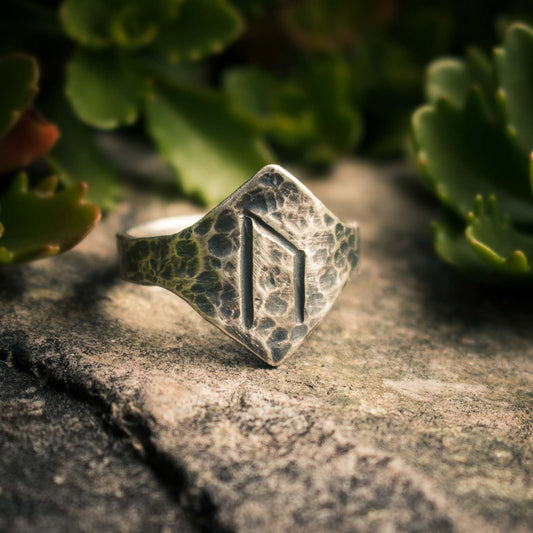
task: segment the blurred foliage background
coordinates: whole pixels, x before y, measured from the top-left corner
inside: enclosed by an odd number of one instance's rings
[[[296,162],[321,173],[342,156],[353,153],[378,160],[403,157],[408,146],[411,114],[424,99],[424,80],[427,63],[440,56],[460,56],[470,44],[487,56],[513,20],[531,21],[530,1],[522,0],[298,0],[2,0],[0,22],[0,73],[4,97],[0,103],[0,222],[0,263],[16,262],[61,252],[79,241],[98,220],[100,210],[111,210],[122,194],[120,160],[103,152],[98,141],[98,132],[116,130],[120,136],[152,144],[176,177],[176,191],[206,205],[217,203],[267,162]],[[68,225],[55,220],[63,209]],[[415,140],[420,152],[420,134]]]

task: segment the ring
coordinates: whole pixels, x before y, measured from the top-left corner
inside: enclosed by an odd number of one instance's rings
[[[203,216],[189,216],[164,219],[141,225],[117,235],[121,278],[130,282],[159,286],[171,291],[189,303],[199,314],[271,366],[277,366],[297,349],[309,333],[328,312],[359,260],[359,233],[357,224],[346,224],[332,213],[297,179],[279,165],[267,165],[221,203]]]

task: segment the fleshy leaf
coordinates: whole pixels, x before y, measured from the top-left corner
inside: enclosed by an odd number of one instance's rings
[[[82,183],[59,192],[54,192],[57,182],[56,178],[48,178],[43,186],[33,190],[28,190],[28,180],[26,174],[21,174],[16,177],[11,185],[0,197],[0,217],[4,230],[0,238],[0,263],[17,263],[58,254],[71,248],[83,239],[97,223],[100,218],[100,210],[85,201],[87,186]]]
[[[299,78],[287,81],[281,81],[266,73],[252,68],[240,68],[229,72],[224,79],[225,89],[232,97],[235,106],[243,113],[254,120],[270,138],[276,147],[288,157],[297,157],[314,166],[321,166],[330,163],[338,154],[348,150],[356,144],[362,134],[362,121],[357,109],[351,104],[349,71],[344,63],[339,61],[316,62],[310,65]]]
[[[447,223],[437,222],[432,223],[435,250],[441,259],[459,271],[476,281],[493,285],[516,286],[533,286],[533,277],[527,267],[528,262],[523,250],[514,250],[506,258],[500,257],[494,261],[492,257],[487,261],[484,256],[485,251],[491,247],[487,244],[476,240],[476,244],[472,246],[465,234],[465,227],[449,219]],[[477,252],[481,249],[485,249],[482,253]],[[513,231],[513,237],[518,233]]]
[[[224,77],[224,88],[242,111],[250,117],[256,120],[266,128],[273,114],[277,112],[279,107],[279,82],[272,76],[266,72],[257,68],[251,67],[239,67],[228,71]]]
[[[36,60],[31,56],[24,54],[11,54],[0,58],[0,80],[2,80],[0,87],[0,137],[2,137],[14,126],[33,99],[38,90],[39,70]]]
[[[49,164],[62,183],[68,186],[72,186],[80,182],[88,183],[88,200],[106,211],[113,207],[121,193],[121,188],[118,182],[115,170],[95,143],[93,131],[75,118],[66,101],[47,102],[46,112],[59,124],[62,135],[54,149],[47,158]]]
[[[425,83],[426,97],[430,102],[434,103],[443,98],[449,99],[458,106],[462,106],[466,99],[470,84],[467,68],[464,61],[454,58],[441,58],[431,63],[427,70]]]
[[[465,57],[471,84],[478,88],[481,93],[489,115],[493,119],[500,119],[498,112],[497,103],[494,99],[498,89],[497,84],[496,69],[493,61],[481,49],[474,47],[468,47]]]
[[[114,43],[120,47],[129,50],[133,50],[149,46],[157,37],[161,28],[163,28],[179,16],[180,7],[184,0],[137,0],[133,2],[129,0],[121,0],[117,5],[110,20],[110,34]]]
[[[422,172],[440,200],[464,218],[470,213],[471,199],[478,194],[486,195],[497,194],[504,212],[509,213],[516,223],[533,224],[533,201],[529,190],[528,161],[504,129],[490,119],[484,107],[480,90],[472,89],[463,109],[459,108],[447,100],[441,99],[435,105],[422,107],[414,115],[412,121],[414,139],[418,154],[418,161]]]
[[[25,112],[17,123],[4,137],[0,139],[0,173],[4,173],[9,172],[29,166],[32,162],[49,152],[56,142],[59,137],[59,131],[55,124],[49,122],[32,108]]]
[[[475,86],[480,93],[487,113],[491,118],[495,118],[495,97],[497,88],[494,69],[488,57],[480,50],[476,48],[469,48],[466,53],[465,60],[454,58],[441,58],[432,62],[427,69],[425,83],[426,98],[432,103],[436,103],[441,98],[449,99],[452,103],[459,107],[464,106],[471,89]]]
[[[85,48],[100,49],[114,45],[127,49],[135,49],[147,46],[156,38],[160,26],[168,20],[177,17],[182,0],[137,0],[133,3],[129,0],[65,0],[60,11],[61,18],[66,34]]]
[[[207,55],[220,52],[242,32],[243,22],[238,12],[225,0],[184,0],[179,12],[179,16],[173,21],[161,29],[154,45],[155,50],[170,62],[193,61],[198,60]]]
[[[531,274],[530,260],[533,256],[533,237],[519,232],[511,224],[507,217],[502,217],[499,213],[495,196],[490,196],[486,202],[479,194],[475,200],[473,212],[469,214],[465,234],[469,243],[480,258],[493,269],[499,271],[505,275],[520,278]]]
[[[225,100],[216,94],[174,86],[153,88],[148,97],[146,110],[147,126],[150,134],[167,164],[174,170],[184,191],[189,194],[194,194],[210,204],[220,201],[251,176],[268,161],[269,155],[256,132],[250,124],[234,113]]]
[[[263,132],[267,133],[274,143],[287,151],[299,151],[302,146],[312,142],[316,135],[314,118],[313,113],[309,108],[305,91],[295,83],[290,81],[281,82],[268,73],[252,67],[241,67],[229,71],[224,78],[224,88],[231,98],[234,106],[244,115],[260,127]]]
[[[316,116],[316,127],[325,143],[332,148],[335,152],[348,150],[356,144],[362,133],[362,120],[356,109],[352,106],[349,95],[350,85],[350,73],[347,65],[340,61],[318,62],[312,65],[306,78],[304,87]]]
[[[110,22],[113,12],[113,2],[106,0],[64,0],[60,10],[60,15],[63,26],[67,35],[84,47],[93,48],[102,48],[111,45],[110,30]]]
[[[122,8],[114,17],[111,24],[110,29],[113,40],[116,44],[123,48],[132,50],[146,46],[152,42],[156,38],[158,31],[157,21],[150,17],[148,12],[138,3],[136,4],[125,4]]]
[[[79,118],[89,125],[104,129],[111,129],[124,125],[130,125],[137,120],[139,109],[143,96],[143,82],[129,63],[125,54],[105,52],[85,52],[76,53],[67,68],[66,94],[74,110]]]
[[[435,250],[441,259],[455,268],[465,273],[472,275],[479,275],[487,270],[487,266],[482,260],[474,251],[465,237],[465,229],[464,224],[457,223],[457,221],[450,218],[447,222],[441,222],[433,221],[431,225]]]
[[[533,148],[533,30],[522,24],[514,24],[506,31],[503,47],[496,55],[502,90],[500,94],[504,101],[510,128],[516,133],[519,144],[529,154]]]
[[[533,236],[530,232],[533,225],[533,132],[531,95],[533,91],[533,30],[522,24],[514,24],[507,31],[503,47],[494,51],[494,63],[478,49],[469,49],[464,60],[441,60],[434,63],[428,71],[426,93],[432,105],[421,108],[412,116],[413,138],[422,175],[441,201],[466,221],[466,227],[457,219],[449,218],[448,224],[433,223],[435,249],[441,258],[477,280],[500,285],[533,286],[531,259],[533,255]],[[504,216],[499,215],[495,197],[499,200]],[[469,211],[470,198],[475,198],[473,213]]]

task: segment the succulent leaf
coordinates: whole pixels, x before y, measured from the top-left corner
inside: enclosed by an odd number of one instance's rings
[[[359,114],[350,101],[350,73],[346,64],[340,60],[336,61],[316,62],[311,67],[305,83],[304,88],[309,97],[311,106],[315,111],[317,129],[323,137],[327,145],[331,146],[334,152],[343,151],[353,148],[360,138],[362,133],[362,120]]]
[[[476,88],[479,92],[486,111],[491,119],[496,119],[496,112],[494,98],[497,89],[494,69],[490,61],[483,52],[475,48],[469,48],[466,53],[465,60],[450,57],[437,59],[430,64],[426,71],[425,86],[426,97],[430,103],[434,104],[442,98],[448,99],[458,107],[464,107],[471,89]]]
[[[269,156],[256,131],[250,124],[232,110],[226,100],[215,94],[177,86],[153,87],[149,94],[146,107],[147,127],[163,158],[176,174],[184,191],[189,194],[195,194],[210,205],[223,199],[269,160]]]
[[[59,137],[59,131],[55,124],[49,122],[33,109],[26,110],[20,119],[10,131],[4,137],[0,139],[0,173],[5,173],[20,169],[28,166],[37,159],[49,152],[56,142]]]
[[[101,218],[99,209],[85,201],[87,186],[82,183],[56,193],[57,178],[47,178],[46,183],[34,190],[28,190],[28,180],[26,174],[19,174],[8,188],[0,197],[0,218],[4,230],[0,237],[0,264],[17,263],[58,254],[71,248],[84,238]]]
[[[266,73],[253,68],[238,68],[227,73],[224,83],[225,88],[239,110],[259,125],[277,147],[290,157],[297,156],[312,166],[320,166],[330,163],[338,153],[352,148],[358,141],[362,132],[362,121],[357,109],[351,104],[349,73],[344,62],[340,61],[317,62],[309,66],[299,78],[283,82]]]
[[[504,285],[533,286],[531,263],[533,255],[533,195],[533,107],[530,100],[533,89],[533,30],[521,23],[509,26],[505,35],[503,47],[495,50],[493,63],[477,49],[468,50],[465,60],[439,60],[430,66],[427,78],[427,96],[432,104],[419,109],[412,117],[413,137],[422,174],[442,203],[451,208],[467,225],[456,219],[445,224],[433,223],[435,249],[441,258],[477,280]],[[468,206],[475,197],[473,212]],[[500,213],[496,199],[502,208]]]
[[[292,81],[282,82],[268,73],[252,67],[233,68],[225,75],[224,82],[225,90],[230,96],[236,108],[251,121],[258,125],[262,131],[268,134],[274,142],[289,150],[301,150],[301,147],[313,141],[316,135],[313,114],[307,103],[305,91],[296,83]]]
[[[478,195],[475,200],[473,212],[469,214],[465,234],[469,244],[486,265],[508,276],[521,278],[532,273],[528,258],[533,258],[533,237],[517,231],[511,224],[508,217],[502,217],[499,212],[495,195],[490,197],[485,201],[482,196]]]
[[[503,211],[511,214],[514,221],[518,223],[533,224],[533,200],[530,193],[528,179],[528,162],[521,151],[503,129],[486,115],[480,89],[473,88],[470,92],[463,108],[456,107],[450,100],[441,99],[435,105],[421,107],[413,116],[412,122],[414,139],[422,172],[440,200],[464,219],[470,211],[472,200],[477,194],[498,196]]]
[[[84,182],[88,184],[88,201],[97,205],[104,211],[111,209],[116,203],[118,198],[121,194],[121,188],[117,180],[116,172],[95,143],[93,131],[76,119],[67,102],[62,100],[47,102],[46,111],[57,122],[61,129],[62,135],[57,144],[47,158],[48,163],[63,184],[67,186],[73,186],[77,183]]]
[[[4,81],[0,86],[0,139],[14,126],[33,99],[38,90],[39,70],[36,60],[31,56],[24,54],[17,53],[8,55],[0,58],[0,79]]]
[[[451,219],[446,222],[433,222],[432,226],[435,250],[440,258],[461,272],[478,282],[485,282],[493,285],[516,286],[533,286],[533,277],[530,264],[533,252],[533,238],[526,235],[512,228],[506,220],[498,217],[494,220],[493,215],[487,215],[483,206],[483,213],[471,216],[471,223],[465,230],[464,226]]]
[[[144,6],[140,3],[135,4],[125,4],[114,16],[110,26],[110,31],[113,41],[120,47],[131,50],[146,46],[153,42],[158,33],[158,28],[157,21],[150,16],[150,12],[143,8]]]
[[[427,69],[425,85],[426,97],[432,104],[443,98],[447,98],[457,106],[463,106],[470,86],[469,74],[464,61],[454,58],[441,58],[431,63]]]
[[[179,16],[170,23],[161,27],[159,34],[153,45],[156,52],[171,62],[196,61],[208,55],[219,52],[239,35],[243,28],[243,22],[239,13],[225,0],[184,0],[179,12]]]
[[[496,57],[501,85],[501,96],[504,102],[510,129],[516,133],[518,142],[524,151],[529,154],[533,147],[533,29],[523,24],[514,24],[506,32],[503,45]]]
[[[143,82],[124,54],[118,53],[81,51],[73,57],[67,69],[66,94],[77,116],[87,124],[104,129],[112,129],[124,125],[132,124],[138,119],[139,107],[143,98]]]
[[[114,46],[131,50],[147,46],[153,42],[157,35],[160,27],[169,20],[177,17],[182,0],[137,0],[133,2],[129,0],[64,0],[60,10],[60,14],[64,29],[68,36],[85,48],[98,49]]]
[[[110,29],[109,25],[113,14],[113,2],[106,0],[64,0],[60,10],[60,15],[63,26],[67,35],[84,47],[91,48],[103,48],[111,45]]]
[[[278,110],[279,106],[279,100],[280,84],[273,76],[266,72],[257,68],[251,67],[238,67],[226,72],[224,79],[224,88],[244,113],[254,119],[266,129],[271,118]]]
[[[433,234],[433,241],[436,253],[442,260],[466,274],[470,275],[483,276],[488,274],[488,270],[487,266],[470,245],[465,236],[465,231],[464,224],[458,223],[456,219],[451,217],[444,222],[432,221],[431,226]]]
[[[490,57],[481,50],[475,47],[471,47],[466,50],[465,59],[469,74],[470,84],[478,88],[483,96],[483,100],[490,117],[495,120],[499,120],[502,118],[499,114],[495,100],[495,95],[498,89],[498,85],[495,66]]]

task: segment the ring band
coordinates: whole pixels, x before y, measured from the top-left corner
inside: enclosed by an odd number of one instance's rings
[[[205,215],[177,217],[159,220],[138,226],[117,235],[121,278],[135,283],[161,286],[175,293],[191,305],[198,313],[270,365],[277,366],[297,349],[308,334],[328,312],[359,260],[359,233],[357,224],[345,224],[326,208],[304,185],[279,165],[267,165],[221,203]]]

